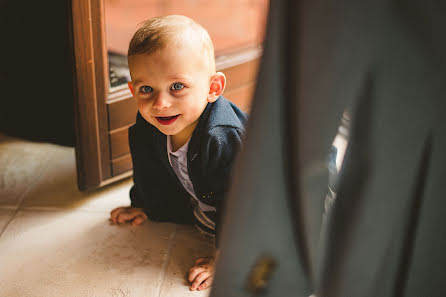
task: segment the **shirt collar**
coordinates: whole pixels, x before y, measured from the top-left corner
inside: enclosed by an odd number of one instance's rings
[[[179,156],[186,153],[188,149],[189,141],[190,143],[190,137],[189,139],[185,144],[176,151],[174,152],[172,151],[171,136],[169,135],[165,138],[167,138],[167,153],[169,154],[171,153],[176,156]]]

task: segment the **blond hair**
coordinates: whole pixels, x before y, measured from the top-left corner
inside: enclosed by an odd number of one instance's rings
[[[185,16],[179,15],[171,15],[165,16],[155,17],[143,22],[141,27],[134,34],[130,42],[128,52],[128,57],[139,54],[151,54],[159,50],[166,48],[169,44],[188,41],[200,44],[207,55],[209,59],[211,70],[215,72],[215,66],[214,49],[212,41],[207,31],[200,25],[193,20]]]

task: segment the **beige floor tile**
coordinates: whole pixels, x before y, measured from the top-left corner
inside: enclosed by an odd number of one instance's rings
[[[14,210],[12,210],[0,209],[0,234],[1,234],[8,223],[14,215],[16,211]]]
[[[26,195],[20,208],[36,208],[43,209],[66,208],[72,208],[94,211],[110,211],[114,208],[120,206],[126,206],[130,204],[129,195],[129,190],[133,183],[131,178],[106,186],[98,190],[84,192],[78,191],[77,184],[76,165],[74,148],[64,147],[58,146],[52,157],[48,162],[48,168],[45,174],[39,183],[32,188]]]
[[[209,289],[202,291],[190,291],[189,289],[190,285],[186,277],[189,270],[193,265],[195,260],[200,257],[213,256],[214,252],[214,240],[199,233],[198,230],[191,226],[178,226],[167,269],[166,276],[164,280],[161,292],[160,297],[172,297],[195,296],[209,296],[211,290]]]
[[[51,156],[55,146],[51,144],[26,141],[10,137],[0,134],[0,208],[17,208],[27,191],[39,182],[41,176],[45,171],[47,166],[47,162]]]
[[[158,296],[160,289],[159,285],[164,276],[163,265],[167,258],[167,254],[177,225],[147,222],[140,226],[134,227],[129,225],[123,226],[110,225],[106,214],[81,211],[32,211],[26,210],[19,212],[6,229],[0,241],[0,296],[27,296],[31,297],[74,296],[92,297],[111,296]]]

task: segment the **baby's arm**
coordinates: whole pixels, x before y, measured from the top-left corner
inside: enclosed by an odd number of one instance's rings
[[[147,216],[142,208],[137,208],[133,207],[129,206],[131,207],[119,207],[115,209],[111,212],[111,216],[110,221],[111,219],[112,223],[116,223],[120,224],[130,222],[133,226],[139,225],[145,221],[147,220]]]

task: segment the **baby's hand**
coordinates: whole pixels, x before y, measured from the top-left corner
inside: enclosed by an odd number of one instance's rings
[[[190,269],[188,278],[191,283],[190,291],[199,290],[203,290],[211,286],[214,278],[215,260],[214,258],[200,258],[195,261],[195,265]]]
[[[143,222],[147,220],[147,216],[144,212],[142,208],[126,207],[118,207],[111,212],[111,216],[110,220],[114,223],[118,223],[119,224],[129,222],[133,225],[139,225]]]

